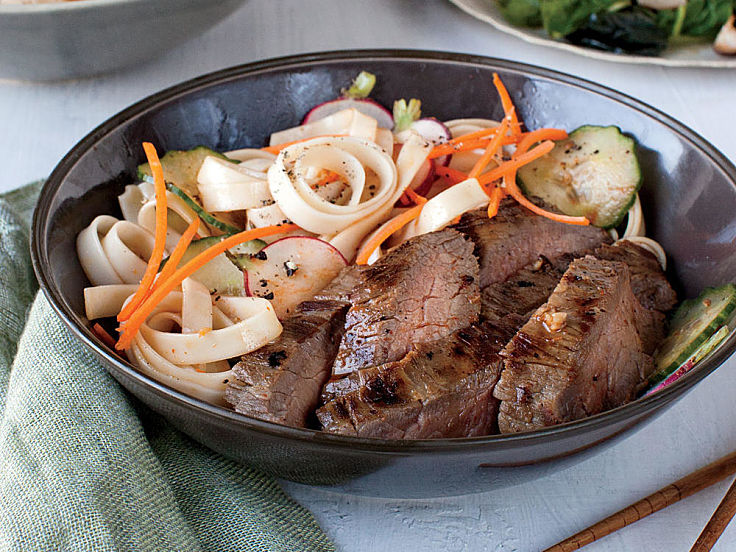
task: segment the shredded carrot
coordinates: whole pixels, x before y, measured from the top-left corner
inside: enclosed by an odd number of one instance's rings
[[[115,348],[115,340],[99,323],[95,323],[92,327],[92,332],[106,345],[111,348]]]
[[[433,159],[444,156],[476,149],[483,149],[488,145],[490,138],[482,138],[478,139],[465,140],[453,143],[449,142],[443,143],[436,146],[429,153],[428,158]],[[507,136],[502,138],[501,145],[507,145],[516,143],[519,140],[513,136]]]
[[[116,349],[121,350],[127,349],[131,344],[140,327],[155,308],[168,294],[186,278],[190,276],[207,263],[225,251],[241,243],[263,237],[293,231],[300,228],[295,224],[284,224],[247,230],[226,238],[203,251],[182,266],[176,269],[173,274],[164,281],[159,281],[151,294],[131,316],[122,328],[122,334],[116,345]]]
[[[157,286],[161,282],[168,278],[175,271],[185,252],[199,228],[200,220],[197,216],[190,224],[183,234],[169,257],[167,262],[159,274],[157,279],[153,283],[141,300],[139,304],[146,300]],[[125,307],[117,317],[119,322],[123,322],[129,319],[133,312],[132,309],[129,313]],[[125,306],[130,305],[130,302]]]
[[[516,154],[526,153],[533,144],[546,140],[559,141],[567,138],[568,136],[567,132],[563,129],[549,128],[543,128],[521,134],[521,139],[517,145],[515,153]]]
[[[554,143],[550,141],[545,141],[540,144],[531,150],[518,156],[514,155],[511,160],[502,163],[497,167],[485,173],[478,178],[479,182],[485,186],[498,179],[539,158],[546,154],[554,148]]]
[[[328,134],[326,135],[322,135],[305,138],[288,142],[281,144],[261,148],[262,151],[265,151],[270,153],[277,154],[282,150],[292,145],[304,142],[310,140],[318,138],[331,137],[344,137],[349,135],[343,134]]]
[[[118,321],[126,320],[141,303],[151,287],[162,260],[166,245],[168,206],[167,208],[166,188],[162,166],[154,146],[148,142],[144,142],[143,147],[154,179],[155,197],[155,231],[154,246],[142,279],[134,295],[121,311],[118,316]]]
[[[453,185],[464,181],[468,179],[468,175],[465,173],[456,169],[453,169],[449,167],[441,167],[437,166],[435,170],[438,175],[449,180]]]
[[[497,133],[498,126],[494,127],[481,129],[467,134],[456,137],[445,143],[455,144],[467,141],[475,140],[485,138],[490,138]]]
[[[427,202],[426,198],[417,194],[414,190],[409,187],[407,187],[405,191],[406,196],[416,205],[421,205]]]
[[[519,203],[538,215],[560,222],[578,225],[590,225],[589,220],[585,217],[563,215],[547,211],[538,206],[526,198],[516,184],[516,174],[518,166],[511,171],[503,175],[503,179],[506,192],[514,198]],[[544,139],[551,140],[561,140],[567,138],[567,134],[564,130],[551,128],[546,128],[526,133],[519,143],[513,157],[519,159],[530,152],[526,151],[534,144]],[[549,144],[552,142],[543,142]],[[533,152],[538,148],[534,148]]]
[[[497,73],[494,72],[493,77],[493,82],[500,97],[505,115],[510,118],[510,121],[512,125],[512,134],[518,134],[519,122],[516,114],[513,110],[514,106],[510,96],[506,88]]]
[[[328,184],[336,181],[342,178],[342,176],[334,171],[326,170],[327,174],[314,184],[311,186],[315,189]]]
[[[489,218],[493,218],[498,212],[499,207],[501,199],[504,197],[505,193],[503,188],[497,186],[493,188],[489,194],[490,199],[487,212]]]
[[[385,223],[361,248],[358,252],[355,263],[359,265],[365,265],[374,251],[393,234],[401,229],[419,216],[425,203],[421,203],[396,216]]]
[[[462,217],[462,215],[457,215],[450,223],[451,225],[455,225],[459,223]]]
[[[171,276],[177,268],[186,251],[198,230],[200,223],[199,218],[195,218],[182,235],[179,241],[172,252],[166,264],[162,269],[157,280],[152,287],[152,291],[157,287],[160,282],[163,282]]]
[[[590,223],[587,218],[563,215],[547,211],[536,205],[526,198],[518,187],[515,181],[515,170],[510,173],[503,176],[507,193],[513,197],[517,202],[535,213],[546,218],[560,222],[577,225],[589,225]]]
[[[496,154],[501,146],[501,142],[507,131],[510,121],[510,117],[506,116],[499,126],[498,131],[489,142],[484,152],[476,162],[472,169],[468,174],[468,178],[475,178],[479,176],[491,160]]]

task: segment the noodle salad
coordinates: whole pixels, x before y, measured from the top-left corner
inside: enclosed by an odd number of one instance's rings
[[[343,96],[315,107],[299,126],[272,133],[268,146],[218,153],[202,146],[189,151],[170,151],[160,158],[153,144],[143,143],[147,161],[138,169],[139,183],[128,185],[119,197],[121,216],[99,215],[77,236],[77,253],[91,286],[84,289],[86,315],[98,336],[151,378],[206,401],[222,405],[233,361],[277,338],[283,330],[282,323],[300,302],[310,299],[348,266],[371,264],[409,238],[448,227],[465,212],[484,208],[492,219],[507,195],[539,215],[567,224],[602,226],[650,250],[664,267],[664,250],[647,237],[637,191],[642,181],[631,141],[615,127],[583,127],[571,133],[555,128],[525,129],[500,78],[493,77],[505,114],[501,121],[479,118],[442,121],[422,116],[419,100],[398,100],[392,113],[368,98],[376,77],[362,72]],[[589,182],[610,181],[610,171],[619,171],[616,186],[589,188]],[[544,206],[529,200],[527,195],[544,199]],[[584,148],[594,144],[596,158]]]

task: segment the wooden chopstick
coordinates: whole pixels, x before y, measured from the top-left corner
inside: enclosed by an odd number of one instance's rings
[[[734,481],[706,526],[689,552],[709,552],[736,513],[736,481]]]
[[[694,472],[639,501],[602,520],[578,533],[545,550],[544,552],[571,552],[579,549],[651,514],[692,495],[736,473],[736,451]]]

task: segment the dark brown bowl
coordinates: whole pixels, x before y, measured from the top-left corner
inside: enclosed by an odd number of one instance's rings
[[[663,411],[726,360],[736,347],[733,332],[722,346],[687,375],[660,393],[586,419],[529,433],[458,439],[395,441],[352,438],[281,426],[244,416],[194,399],[146,377],[111,353],[89,330],[83,307],[82,291],[87,282],[75,256],[75,235],[98,214],[118,212],[116,197],[134,177],[136,165],[142,161],[141,141],[150,140],[161,150],[190,148],[202,144],[220,150],[263,145],[270,131],[297,124],[312,105],[330,99],[361,69],[378,74],[375,98],[388,106],[395,98],[421,97],[424,112],[441,118],[502,116],[490,76],[497,70],[507,86],[527,127],[555,126],[572,129],[583,124],[618,125],[639,142],[645,183],[641,193],[649,233],[669,251],[670,275],[683,295],[696,295],[703,287],[736,281],[736,169],[723,155],[694,132],[655,109],[613,90],[553,71],[502,60],[458,54],[411,51],[360,51],[312,54],[260,62],[224,70],[179,85],[149,97],[108,120],[82,140],[57,166],[43,189],[34,218],[32,251],[35,270],[44,292],[64,321],[124,387],[183,431],[218,452],[287,479],[367,495],[411,497],[463,494],[524,482],[575,463],[596,452]]]

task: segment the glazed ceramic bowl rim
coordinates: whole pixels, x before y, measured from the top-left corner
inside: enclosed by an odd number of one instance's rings
[[[191,397],[149,378],[111,353],[88,329],[74,322],[75,315],[61,299],[54,285],[44,247],[50,207],[57,191],[76,162],[99,141],[132,118],[143,114],[153,108],[200,89],[268,71],[301,68],[332,62],[363,60],[368,61],[448,62],[458,65],[494,67],[508,72],[539,77],[582,89],[590,93],[601,95],[657,120],[694,147],[701,150],[729,179],[736,189],[736,167],[719,151],[699,135],[664,113],[629,96],[592,82],[552,70],[522,63],[481,56],[433,51],[384,49],[322,52],[275,58],[224,69],[181,83],[145,98],[110,118],[77,143],[59,163],[43,186],[33,218],[31,251],[34,270],[43,291],[56,312],[82,343],[107,362],[109,366],[142,383],[161,398],[174,401],[185,407],[261,433],[343,449],[356,449],[388,454],[449,452],[491,446],[500,450],[538,443],[554,437],[570,437],[604,425],[638,419],[682,395],[721,365],[736,349],[736,333],[732,332],[721,346],[693,370],[663,390],[614,409],[579,420],[531,432],[466,438],[414,440],[390,440],[362,438],[330,434],[315,430],[289,427],[253,418]],[[81,0],[85,2],[106,3],[106,0]]]

